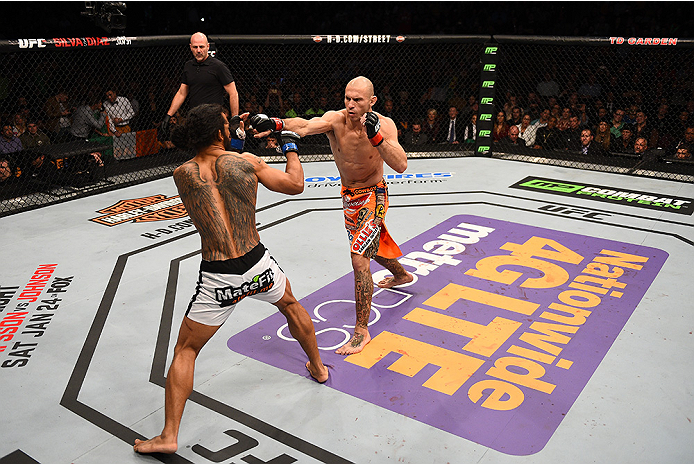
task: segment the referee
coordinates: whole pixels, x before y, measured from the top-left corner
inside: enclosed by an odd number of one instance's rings
[[[200,32],[191,35],[190,48],[194,58],[185,63],[181,79],[181,84],[162,123],[161,128],[164,133],[168,133],[168,124],[170,117],[176,114],[188,95],[190,95],[189,108],[193,108],[202,104],[220,104],[224,106],[226,95],[228,94],[231,117],[239,114],[239,100],[236,85],[230,71],[224,63],[217,59],[208,55],[209,45],[206,35]]]

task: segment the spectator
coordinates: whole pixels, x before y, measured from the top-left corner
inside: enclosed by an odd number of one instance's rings
[[[636,137],[633,153],[642,157],[648,152],[648,139],[644,137]]]
[[[406,146],[412,146],[423,145],[428,143],[428,138],[427,134],[422,131],[422,127],[421,122],[416,121],[411,124],[411,131],[406,132],[403,137],[403,144]]]
[[[532,121],[532,124],[536,126],[538,129],[547,125],[551,112],[549,108],[543,108],[538,119]]]
[[[470,118],[470,122],[466,125],[464,133],[464,139],[466,144],[473,143],[476,141],[477,129],[476,125],[477,119],[477,114],[473,113]]]
[[[305,113],[307,118],[315,117],[319,117],[323,115],[328,109],[328,100],[326,96],[321,96],[318,101],[318,103],[311,106]]]
[[[537,127],[531,124],[531,117],[529,114],[525,114],[522,119],[520,124],[516,126],[519,130],[519,138],[523,139],[527,147],[532,147],[534,144],[536,135]]]
[[[570,125],[571,111],[569,107],[564,107],[559,118],[557,122],[557,129],[562,132],[569,129]]]
[[[493,134],[493,141],[497,142],[507,136],[509,127],[506,121],[505,112],[502,110],[497,113],[494,122],[492,136]]]
[[[9,155],[14,153],[18,153],[23,150],[23,146],[19,138],[15,136],[12,127],[11,123],[4,123],[2,126],[2,133],[0,137],[0,155]]]
[[[521,124],[523,116],[522,110],[520,107],[516,106],[512,108],[510,113],[511,117],[507,121],[508,125],[511,126],[516,126],[520,124]]]
[[[249,97],[248,103],[250,103],[250,113],[253,114],[262,113],[264,112],[264,108],[260,105],[259,104],[257,98],[255,94],[251,94]],[[257,86],[256,89],[257,91]]]
[[[682,147],[687,147],[689,152],[690,153],[694,152],[694,127],[687,127],[684,133],[684,138],[680,140],[676,146],[676,150]]]
[[[633,153],[640,156],[642,158],[647,158],[652,156],[653,150],[649,149],[648,139],[644,137],[636,137]]]
[[[44,105],[44,111],[46,115],[45,127],[50,131],[55,142],[61,142],[69,138],[70,117],[71,111],[68,105],[68,96],[66,92],[61,90],[56,95],[49,98]]]
[[[264,148],[268,149],[272,149],[276,150],[277,149],[279,145],[278,144],[277,136],[271,133],[266,137],[265,142]]]
[[[639,111],[639,109],[638,105],[633,104],[628,107],[628,108],[625,113],[624,122],[627,124],[636,124],[636,116]]]
[[[460,109],[460,116],[463,121],[469,121],[472,114],[478,114],[479,105],[475,96],[474,95],[470,95],[467,100],[467,105]]]
[[[524,140],[518,136],[520,132],[518,126],[514,125],[509,127],[508,131],[508,135],[496,143],[494,146],[495,149],[499,149],[503,151],[517,152],[522,150],[526,148],[526,144]]]
[[[15,136],[20,137],[27,129],[25,117],[20,113],[14,113],[14,119],[13,132]]]
[[[503,107],[504,112],[507,117],[507,121],[509,125],[517,125],[511,123],[510,120],[512,118],[512,114],[513,108],[518,107],[518,101],[515,95],[509,94],[508,98]]]
[[[678,147],[675,154],[675,158],[679,160],[691,160],[692,157],[690,149],[686,146],[680,146],[682,147]]]
[[[581,144],[580,153],[592,157],[603,156],[605,153],[601,146],[594,142],[594,136],[590,128],[584,128],[581,132]]]
[[[617,138],[621,137],[621,131],[625,124],[624,120],[625,112],[623,109],[617,108],[613,115],[612,123],[610,128],[610,132]]]
[[[441,131],[441,123],[439,119],[437,110],[433,108],[429,108],[427,111],[426,119],[422,127],[422,131],[426,134],[428,138],[430,143],[435,143],[439,142],[438,136]]]
[[[73,122],[70,131],[71,135],[76,139],[85,140],[92,136],[92,130],[101,136],[106,136],[107,134],[100,131],[104,123],[106,117],[106,113],[99,98],[95,96],[91,96],[89,100],[76,109],[73,118]],[[98,110],[98,118],[94,115]]]
[[[458,111],[455,106],[451,106],[448,111],[449,118],[445,124],[442,124],[441,128],[442,132],[439,137],[439,141],[450,144],[459,144],[460,142],[457,129],[456,124],[458,120]]]
[[[569,120],[569,128],[563,132],[564,140],[564,145],[567,150],[572,151],[577,151],[582,147],[581,139],[581,135],[582,131],[579,119],[579,117],[575,115],[572,115]]]
[[[594,136],[594,142],[600,146],[603,151],[607,152],[611,151],[611,147],[615,145],[615,139],[614,135],[610,132],[610,124],[606,119],[602,119],[598,124],[596,132]]]
[[[558,123],[561,117],[561,112],[562,110],[559,104],[553,103],[555,104],[550,105],[551,111],[551,115],[553,116],[557,119],[557,123]]]
[[[118,96],[115,90],[111,89],[106,92],[106,100],[102,103],[108,117],[108,123],[109,133],[118,137],[125,133],[131,133],[130,120],[134,115],[134,110],[130,102],[126,97]]]
[[[297,91],[292,95],[292,99],[289,103],[289,109],[285,113],[285,118],[303,117],[306,110],[301,93]]]
[[[633,125],[629,124],[624,124],[621,130],[621,136],[615,140],[615,142],[612,146],[612,152],[621,153],[633,153],[635,140],[634,137],[634,129]]]
[[[394,103],[392,99],[386,99],[384,102],[383,109],[380,113],[387,117],[391,118],[395,121]]]
[[[635,133],[635,137],[643,137],[647,139],[645,140],[650,140],[653,134],[650,126],[647,122],[647,118],[646,114],[642,111],[638,111],[636,114]]]
[[[562,148],[564,142],[559,132],[556,128],[557,119],[553,116],[549,116],[548,122],[546,126],[539,127],[537,130],[534,149],[541,149],[550,150]]]
[[[675,133],[679,134],[684,132],[687,128],[691,126],[694,121],[690,122],[690,114],[686,110],[682,110],[678,117],[678,123],[680,124],[675,124],[676,128]]]
[[[541,109],[540,111],[541,106],[538,99],[531,99],[528,104],[527,108],[522,113],[530,115],[532,121],[538,120],[540,117]],[[537,96],[535,93],[529,94],[529,100],[531,95]]]
[[[20,135],[20,140],[24,149],[27,149],[39,147],[46,145],[50,145],[50,139],[44,132],[40,131],[38,125],[36,121],[30,121],[27,126],[27,130],[21,137]]]

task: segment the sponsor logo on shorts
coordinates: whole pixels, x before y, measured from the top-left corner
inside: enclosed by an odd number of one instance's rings
[[[249,282],[245,282],[238,287],[230,286],[215,289],[215,299],[219,302],[221,306],[226,306],[238,303],[245,297],[268,291],[274,286],[274,274],[271,269],[267,269],[262,273],[257,275]]]
[[[512,188],[534,191],[594,200],[609,203],[618,204],[690,215],[694,214],[694,199],[661,194],[581,183],[579,184],[561,180],[543,178],[530,176],[510,186]]]
[[[365,197],[354,200],[346,201],[346,199],[343,203],[343,207],[346,209],[352,209],[353,212],[356,208],[359,208],[367,204],[370,198],[370,195]]]
[[[373,221],[369,221],[360,231],[356,238],[354,239],[354,243],[352,244],[351,251],[358,254],[363,254],[365,251],[371,244],[380,234],[380,228],[374,225]]]
[[[122,200],[106,208],[96,211],[104,215],[89,220],[107,226],[113,226],[128,222],[138,223],[160,221],[175,219],[179,219],[188,216],[187,212],[179,196],[167,197],[161,194],[135,199]]]

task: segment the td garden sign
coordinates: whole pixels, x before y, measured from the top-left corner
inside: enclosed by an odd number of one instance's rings
[[[609,203],[615,203],[688,215],[692,215],[694,211],[692,204],[694,199],[647,192],[637,191],[580,183],[581,184],[558,180],[530,176],[512,185],[511,188],[542,192],[566,196],[581,197]]]

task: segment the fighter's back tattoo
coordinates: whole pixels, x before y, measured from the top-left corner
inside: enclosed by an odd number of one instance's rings
[[[240,256],[249,251],[258,243],[259,237],[255,224],[255,208],[258,182],[252,163],[234,154],[226,154],[218,157],[208,173],[201,174],[201,166],[192,160],[177,168],[174,174],[174,179],[184,206],[201,236],[203,260],[217,260]]]

